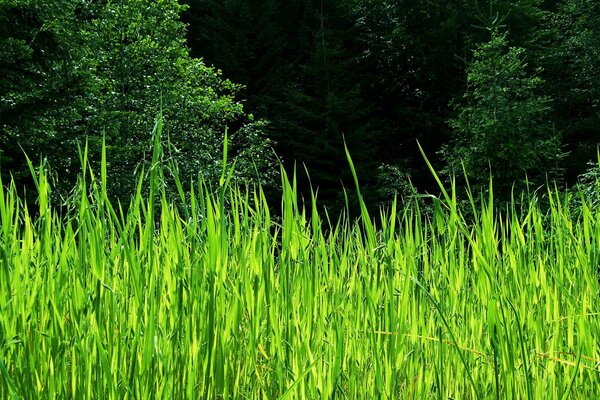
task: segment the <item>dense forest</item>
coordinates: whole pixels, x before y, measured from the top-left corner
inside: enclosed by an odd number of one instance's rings
[[[484,190],[491,174],[498,199],[509,197],[513,189],[534,188],[551,180],[569,186],[596,161],[600,129],[600,5],[596,0],[199,0],[101,0],[1,0],[0,5],[0,159],[3,178],[13,176],[19,187],[31,192],[33,184],[26,159],[49,164],[55,177],[55,196],[66,202],[79,172],[80,150],[87,143],[91,160],[97,160],[104,140],[107,147],[111,197],[119,199],[130,197],[135,185],[134,177],[147,162],[155,116],[162,110],[168,156],[185,184],[200,175],[209,182],[218,178],[224,138],[227,131],[230,161],[236,161],[236,181],[278,187],[278,162],[298,173],[299,191],[310,197],[310,186],[317,190],[321,205],[338,209],[354,185],[344,150],[345,143],[353,158],[366,202],[374,207],[391,199],[395,193],[409,195],[413,184],[421,192],[437,190],[421,154],[419,145],[445,178],[456,174],[458,185],[465,185],[464,174],[473,188]]]

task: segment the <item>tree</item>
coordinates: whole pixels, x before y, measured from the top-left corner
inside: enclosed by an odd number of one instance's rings
[[[555,99],[555,117],[557,124],[564,133],[565,142],[570,153],[565,163],[569,173],[569,181],[575,183],[578,174],[584,172],[589,161],[596,161],[596,149],[600,139],[600,53],[597,48],[600,41],[600,2],[589,0],[564,0],[555,2],[548,12],[547,26],[542,33],[544,47],[538,52],[545,65],[544,76],[547,82],[547,93]]]
[[[380,121],[382,131],[377,144],[377,156],[380,163],[389,164],[412,176],[421,188],[435,183],[426,169],[417,145],[417,141],[430,153],[434,153],[449,136],[449,130],[446,121],[450,114],[448,104],[455,94],[462,92],[464,65],[460,60],[469,27],[473,22],[471,9],[464,6],[464,0],[408,0],[399,2],[391,0],[361,0],[356,2],[357,23],[360,28],[362,76],[363,95],[372,106],[371,119]]]
[[[465,61],[476,44],[489,39],[480,27],[498,16],[509,29],[511,43],[530,49],[540,45],[536,34],[543,23],[542,0],[289,0],[227,0],[186,0],[190,7],[185,18],[190,24],[190,44],[195,55],[203,55],[208,63],[222,68],[244,84],[249,109],[272,122],[269,134],[278,140],[277,148],[289,164],[299,160],[311,166],[313,184],[320,181],[332,199],[340,196],[345,164],[340,149],[340,132],[345,134],[360,174],[365,196],[380,197],[378,174],[386,180],[386,167],[377,172],[377,166],[390,165],[403,175],[410,174],[420,188],[435,189],[435,182],[425,168],[416,143],[417,139],[429,154],[434,153],[452,136],[447,121],[453,112],[448,103],[465,92]],[[380,199],[370,199],[373,204]]]
[[[141,0],[118,1],[103,1],[90,4],[88,8],[90,23],[85,31],[87,50],[86,63],[94,72],[97,90],[87,98],[93,110],[89,118],[89,130],[105,133],[109,146],[110,169],[118,179],[112,189],[116,196],[132,192],[134,182],[130,175],[146,151],[156,113],[162,108],[165,121],[165,132],[172,146],[170,154],[178,163],[182,181],[187,182],[199,173],[208,181],[214,182],[219,172],[219,163],[225,129],[229,124],[233,129],[233,147],[246,157],[262,155],[254,160],[259,170],[266,172],[271,159],[268,155],[266,141],[250,126],[236,133],[236,129],[252,123],[243,112],[242,104],[233,99],[240,86],[222,78],[221,72],[205,66],[201,59],[190,58],[185,42],[185,26],[178,18],[184,7],[175,0],[164,0],[149,2]],[[254,170],[249,159],[245,162],[248,169],[240,171],[240,178],[253,180]],[[239,137],[248,132],[255,132],[247,137]],[[247,146],[240,146],[245,141]]]
[[[549,120],[551,105],[550,99],[539,94],[540,86],[543,82],[540,77],[529,74],[523,57],[524,49],[508,46],[506,34],[500,34],[494,28],[490,40],[478,46],[467,69],[468,88],[462,99],[453,103],[457,116],[448,121],[453,131],[453,139],[450,145],[444,147],[443,153],[449,165],[449,171],[458,174],[462,173],[461,162],[472,184],[479,188],[487,183],[491,172],[493,176],[495,192],[504,197],[509,195],[513,184],[522,189],[525,176],[534,182],[543,183],[546,173],[556,172],[555,164],[560,158],[560,139]]]
[[[371,106],[362,98],[360,76],[364,72],[359,63],[358,33],[355,24],[352,2],[333,0],[270,0],[266,1],[246,0],[214,1],[187,0],[190,8],[185,17],[190,24],[189,37],[192,52],[205,58],[208,63],[216,65],[245,86],[241,93],[248,98],[247,107],[258,116],[269,120],[268,133],[287,167],[306,165],[310,172],[310,180],[314,189],[319,189],[320,203],[338,209],[343,203],[341,181],[352,187],[350,172],[345,159],[343,143],[344,136],[358,166],[363,180],[376,171],[376,164],[369,166],[377,150],[375,144],[378,133],[368,115]],[[308,179],[301,172],[299,187],[306,197],[310,196]]]
[[[127,199],[134,187],[133,173],[137,165],[145,159],[156,114],[162,109],[165,121],[165,136],[170,142],[169,156],[178,161],[182,182],[188,183],[200,173],[208,182],[214,182],[219,174],[223,138],[226,128],[230,127],[231,158],[239,159],[237,177],[242,181],[270,180],[274,176],[269,141],[263,137],[264,124],[254,121],[245,114],[241,103],[233,98],[241,87],[223,78],[220,71],[206,67],[201,60],[190,57],[185,42],[185,26],[178,17],[184,8],[175,0],[144,1],[140,0],[114,1],[63,0],[33,2],[26,0],[8,0],[0,4],[0,98],[2,171],[12,173],[25,184],[29,174],[21,148],[36,162],[41,157],[46,158],[60,178],[57,196],[67,195],[79,172],[77,146],[88,140],[92,158],[98,158],[103,136],[107,139],[110,180],[109,193],[115,198]]]
[[[69,0],[45,1],[6,0],[0,3],[0,165],[6,183],[9,173],[13,175],[19,188],[30,185],[29,173],[23,149],[36,165],[43,156],[58,170],[63,170],[63,177],[73,177],[78,169],[74,166],[78,161],[76,150],[76,140],[83,134],[82,113],[85,108],[83,97],[91,85],[90,75],[80,67],[83,54],[81,36],[74,30],[78,24],[76,12],[77,2]]]

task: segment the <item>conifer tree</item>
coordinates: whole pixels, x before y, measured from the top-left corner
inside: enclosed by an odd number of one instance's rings
[[[194,54],[202,55],[205,59],[245,86],[241,93],[248,98],[247,107],[259,117],[269,119],[268,134],[276,142],[279,153],[288,167],[305,164],[309,169],[313,186],[318,189],[321,203],[340,203],[342,185],[340,181],[349,178],[343,147],[344,135],[358,164],[362,166],[374,157],[366,157],[374,146],[365,145],[371,139],[375,140],[373,131],[367,132],[365,118],[370,108],[361,98],[359,61],[356,47],[357,39],[351,3],[334,0],[278,0],[260,1],[232,0],[228,2],[188,0],[190,7],[185,20],[189,23],[190,45]],[[308,195],[308,179],[300,182],[301,189]],[[367,178],[366,170],[360,172],[363,178]]]

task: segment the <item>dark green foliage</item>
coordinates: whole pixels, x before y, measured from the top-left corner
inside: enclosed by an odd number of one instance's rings
[[[66,176],[74,177],[77,163],[76,140],[84,131],[82,125],[82,114],[84,110],[83,96],[90,88],[90,75],[81,67],[81,38],[75,31],[78,22],[75,13],[75,2],[70,0],[38,2],[20,0],[0,1],[0,153],[3,174],[14,173],[18,189],[29,184],[29,175],[22,148],[37,162],[37,158],[43,155],[57,169],[63,170]]]
[[[462,165],[468,178],[478,189],[485,185],[491,173],[494,179],[495,192],[506,198],[515,184],[518,190],[523,188],[526,176],[535,183],[544,183],[547,174],[551,177],[556,176],[556,165],[560,158],[560,138],[549,120],[551,105],[550,99],[539,94],[538,89],[543,82],[540,77],[529,75],[522,48],[508,46],[506,36],[493,30],[490,41],[479,45],[467,70],[468,89],[463,98],[454,104],[458,116],[449,122],[454,131],[452,143],[444,148],[444,155],[453,173],[460,174]]]
[[[359,32],[354,21],[352,3],[331,0],[317,1],[252,1],[242,0],[222,2],[187,0],[190,7],[186,19],[189,24],[189,42],[193,52],[204,57],[210,63],[222,68],[227,76],[246,85],[241,94],[248,98],[247,105],[257,116],[271,121],[268,129],[269,137],[277,143],[277,148],[287,167],[292,168],[296,165],[302,170],[304,165],[309,169],[311,182],[323,204],[337,209],[343,204],[342,183],[351,184],[349,170],[346,166],[343,149],[344,139],[361,167],[361,177],[367,180],[375,173],[378,132],[368,115],[372,108],[361,96],[361,75],[364,71],[357,56]],[[307,197],[309,181],[306,177],[299,183]]]
[[[313,186],[318,187],[321,203],[338,208],[343,205],[342,183],[347,187],[352,187],[349,171],[343,156],[343,139],[347,143],[356,163],[366,197],[379,202],[384,191],[378,190],[378,167],[383,163],[411,169],[421,176],[415,167],[422,164],[420,157],[416,157],[416,139],[438,145],[448,130],[444,122],[449,96],[448,89],[460,87],[461,62],[453,57],[456,51],[457,2],[429,1],[425,2],[359,1],[229,1],[225,2],[188,0],[189,43],[193,52],[225,71],[226,75],[247,86],[242,92],[248,99],[248,107],[259,116],[271,121],[269,132],[288,167],[301,163],[309,168]],[[301,191],[308,195],[308,181],[300,181]],[[432,30],[431,26],[442,26],[440,30]]]
[[[398,167],[412,175],[416,184],[422,188],[428,188],[427,181],[431,178],[423,166],[423,161],[416,144],[417,140],[431,153],[449,138],[449,130],[445,121],[449,114],[448,104],[453,94],[461,91],[463,87],[462,73],[464,68],[461,59],[468,25],[472,22],[464,11],[462,1],[417,0],[395,1],[362,0],[356,2],[356,18],[360,29],[361,51],[359,55],[364,72],[364,97],[367,103],[372,104],[371,122],[377,124],[383,133],[378,139],[377,161]]]
[[[600,53],[597,48],[600,41],[600,2],[592,0],[563,0],[553,7],[553,12],[548,14],[548,27],[543,37],[545,46],[540,53],[544,63],[548,94],[555,99],[555,121],[565,135],[565,142],[570,153],[566,166],[569,172],[568,176],[571,180],[584,171],[588,161],[596,161],[596,148],[600,140]]]
[[[313,185],[320,187],[321,201],[340,204],[342,196],[340,181],[348,186],[348,169],[341,154],[342,134],[347,142],[357,166],[366,197],[371,204],[389,198],[381,188],[379,166],[383,164],[399,169],[400,175],[410,174],[421,189],[433,188],[430,176],[425,170],[416,143],[418,139],[428,153],[435,153],[451,136],[447,121],[453,113],[448,104],[465,90],[463,61],[477,43],[487,39],[477,26],[497,17],[510,28],[512,40],[522,44],[529,43],[543,16],[536,0],[524,0],[516,2],[467,0],[407,0],[402,2],[382,0],[266,1],[258,2],[235,0],[225,2],[188,0],[190,7],[186,14],[192,51],[224,70],[227,75],[244,84],[249,109],[272,122],[268,134],[278,142],[277,148],[289,167],[301,162],[309,167]],[[307,185],[299,186],[307,195]]]
[[[409,178],[422,191],[438,191],[418,152],[417,140],[436,166],[461,173],[461,159],[474,185],[487,181],[491,167],[500,196],[508,196],[514,184],[521,190],[526,175],[535,185],[566,171],[566,183],[574,183],[592,158],[600,138],[600,57],[596,47],[600,40],[600,3],[590,0],[190,0],[118,0],[0,0],[0,160],[3,174],[14,173],[19,187],[30,186],[22,148],[36,161],[46,158],[59,178],[55,193],[65,197],[76,178],[77,145],[88,140],[92,160],[98,156],[102,136],[106,134],[111,197],[126,198],[133,189],[135,166],[144,165],[155,114],[162,109],[165,122],[166,155],[178,164],[184,186],[199,173],[212,182],[220,176],[219,162],[225,129],[229,129],[231,159],[237,159],[236,180],[271,182],[274,176],[272,143],[287,169],[300,169],[298,187],[306,200],[311,187],[318,190],[320,203],[330,209],[344,208],[346,193],[352,203],[354,187],[344,153],[344,142],[352,154],[367,204],[383,204],[396,193],[404,194]],[[508,33],[491,37],[489,31]],[[311,178],[302,173],[305,165]]]
[[[92,159],[98,159],[102,137],[106,138],[111,188],[109,192],[113,198],[127,198],[134,189],[133,171],[145,160],[155,116],[162,109],[170,148],[169,156],[179,163],[181,180],[186,185],[200,173],[209,183],[219,176],[219,163],[225,129],[231,126],[232,158],[240,159],[237,177],[243,181],[261,180],[268,183],[273,176],[270,146],[260,133],[264,125],[253,121],[245,115],[242,104],[233,99],[240,86],[222,78],[220,72],[205,66],[201,60],[190,57],[185,44],[185,26],[178,18],[184,7],[175,0],[146,1],[136,0],[114,2],[66,0],[58,2],[15,1],[2,3],[0,17],[3,21],[0,42],[1,98],[3,170],[21,174],[27,171],[21,147],[32,158],[46,157],[62,181],[56,194],[66,196],[76,177],[69,167],[77,159],[77,145],[88,141]]]

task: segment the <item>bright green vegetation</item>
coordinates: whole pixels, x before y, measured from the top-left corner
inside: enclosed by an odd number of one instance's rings
[[[163,190],[160,146],[155,146],[147,196],[143,196],[144,179],[126,212],[108,201],[106,163],[97,176],[80,180],[78,205],[61,216],[49,206],[50,188],[44,170],[36,174],[39,210],[25,210],[13,187],[0,189],[1,250],[0,291],[0,398],[95,398],[99,399],[206,398],[433,398],[596,398],[600,386],[599,311],[600,214],[584,197],[575,211],[559,192],[548,191],[549,210],[543,211],[534,199],[523,208],[499,215],[490,206],[472,203],[476,218],[467,225],[459,210],[454,192],[433,200],[435,212],[425,218],[415,204],[370,218],[364,206],[361,220],[330,222],[318,215],[314,203],[304,209],[297,199],[294,180],[283,177],[282,219],[277,222],[271,217],[261,189],[241,189],[229,185],[230,170],[224,170],[216,191],[199,183],[181,207],[174,207]]]

